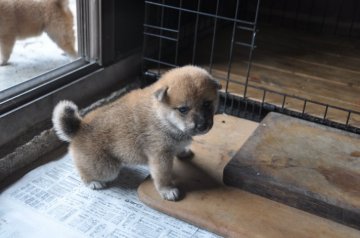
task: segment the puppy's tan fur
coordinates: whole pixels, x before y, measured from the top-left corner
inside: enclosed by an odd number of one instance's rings
[[[179,200],[180,193],[173,183],[171,175],[174,156],[185,157],[193,153],[186,148],[191,142],[192,136],[206,133],[212,126],[214,113],[217,105],[219,84],[203,69],[193,66],[186,66],[171,70],[163,75],[161,79],[147,88],[136,90],[108,105],[95,110],[82,118],[78,115],[76,106],[68,101],[62,101],[55,107],[53,115],[54,128],[61,139],[70,141],[69,150],[84,182],[94,189],[102,188],[106,182],[114,180],[118,175],[121,164],[149,164],[150,172],[158,191],[163,198],[169,200]]]
[[[8,61],[16,40],[39,35],[45,31],[53,41],[63,50],[72,57],[76,57],[76,52],[74,47],[75,41],[73,26],[73,16],[68,6],[68,0],[0,0],[0,65],[5,65]]]

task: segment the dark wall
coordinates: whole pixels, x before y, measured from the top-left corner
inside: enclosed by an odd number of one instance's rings
[[[115,45],[117,57],[120,57],[132,50],[140,49],[142,45],[143,34],[144,12],[144,0],[123,0],[119,1],[117,0],[114,7],[115,9],[115,23],[114,27],[115,35]]]
[[[101,49],[102,59],[101,64],[104,66],[110,65],[115,62],[130,55],[131,54],[137,51],[141,51],[143,35],[144,9],[144,1],[140,0],[106,0],[108,1],[102,1],[100,12],[101,10]]]
[[[261,3],[259,22],[260,24],[269,24],[305,30],[314,32],[347,36],[354,37],[360,37],[360,1],[356,0],[262,0]]]

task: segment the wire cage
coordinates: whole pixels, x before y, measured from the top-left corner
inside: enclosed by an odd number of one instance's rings
[[[171,68],[189,64],[201,65],[224,85],[221,94],[219,111],[259,122],[270,110],[360,134],[360,66],[360,51],[358,40],[360,33],[360,4],[355,0],[351,1],[337,0],[328,1],[322,0],[295,1],[255,0],[231,0],[183,1],[147,0],[145,4],[145,14],[143,48],[143,71],[146,82],[150,83],[155,80],[165,71]]]

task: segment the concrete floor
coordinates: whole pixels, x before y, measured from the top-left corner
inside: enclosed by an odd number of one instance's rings
[[[9,60],[9,64],[5,66],[0,66],[0,93],[4,90],[17,85],[39,75],[69,63],[74,60],[66,55],[47,35],[45,32],[41,36],[30,38],[23,40],[18,40],[15,44],[13,51]],[[70,0],[69,3],[74,16],[74,27],[76,38],[77,39],[76,9],[76,0]]]

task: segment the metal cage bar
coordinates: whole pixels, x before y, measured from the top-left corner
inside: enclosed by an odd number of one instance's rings
[[[219,1],[221,0],[217,0],[216,7],[216,11],[214,19],[214,25],[212,38],[211,51],[209,62],[209,70],[210,74],[212,72],[213,62],[214,54],[215,40],[217,28],[217,24],[219,8]]]
[[[143,72],[146,77],[151,78],[150,82],[156,80],[161,74],[161,68],[174,67],[189,63],[196,64],[197,54],[199,45],[198,41],[205,36],[209,39],[209,60],[207,65],[210,73],[214,70],[215,50],[217,43],[217,34],[220,26],[231,26],[231,39],[225,76],[217,76],[218,80],[225,82],[225,90],[221,95],[221,105],[218,111],[257,121],[261,120],[268,112],[273,111],[297,117],[314,122],[360,134],[360,129],[352,124],[352,119],[356,116],[360,116],[360,112],[294,95],[269,89],[251,84],[249,80],[256,40],[258,18],[261,10],[260,5],[260,0],[256,1],[252,7],[254,19],[243,19],[240,3],[244,0],[236,0],[235,14],[232,18],[226,15],[222,15],[221,6],[227,1],[218,0],[214,1],[214,8],[212,12],[202,10],[202,1],[192,2],[195,6],[189,6],[189,2],[179,0],[177,5],[172,1],[168,3],[166,1],[146,0],[145,4],[144,47],[152,47],[151,42],[158,40],[159,44],[153,53],[147,54],[145,48],[143,57],[144,63]],[[232,77],[232,66],[235,50],[240,47],[248,50],[246,65],[244,76],[244,82],[235,81]],[[337,121],[330,119],[329,114],[333,109],[342,112],[346,115],[343,121]],[[149,13],[151,9],[160,13],[160,20],[156,24],[149,22]],[[230,92],[230,85],[237,85],[243,87],[243,94],[236,95]],[[323,114],[309,113],[309,103],[323,109]],[[251,34],[249,42],[236,39],[237,35],[241,35],[242,31]],[[295,18],[300,18],[302,1],[296,1]],[[292,108],[286,105],[292,100],[297,100],[302,107],[298,109]],[[279,103],[270,103],[268,99],[270,94],[276,95],[281,98]],[[324,5],[324,14],[320,18],[320,24],[324,26],[328,4]],[[249,97],[249,90],[258,92],[261,97],[256,99]],[[188,61],[184,61],[183,51],[189,56]],[[315,4],[313,0],[310,7],[310,16]],[[173,11],[171,17],[163,12],[167,11]],[[283,1],[281,9],[286,10],[286,5]],[[270,8],[276,8],[275,4],[271,1]],[[168,54],[174,54],[173,63]],[[174,44],[165,46],[165,42],[173,42]],[[210,23],[206,25],[203,19],[208,19]],[[338,10],[337,21],[340,17],[340,10]],[[165,22],[173,23],[165,26]],[[285,20],[285,14],[281,18]],[[350,24],[355,25],[355,21]],[[354,13],[358,10],[354,9]]]

